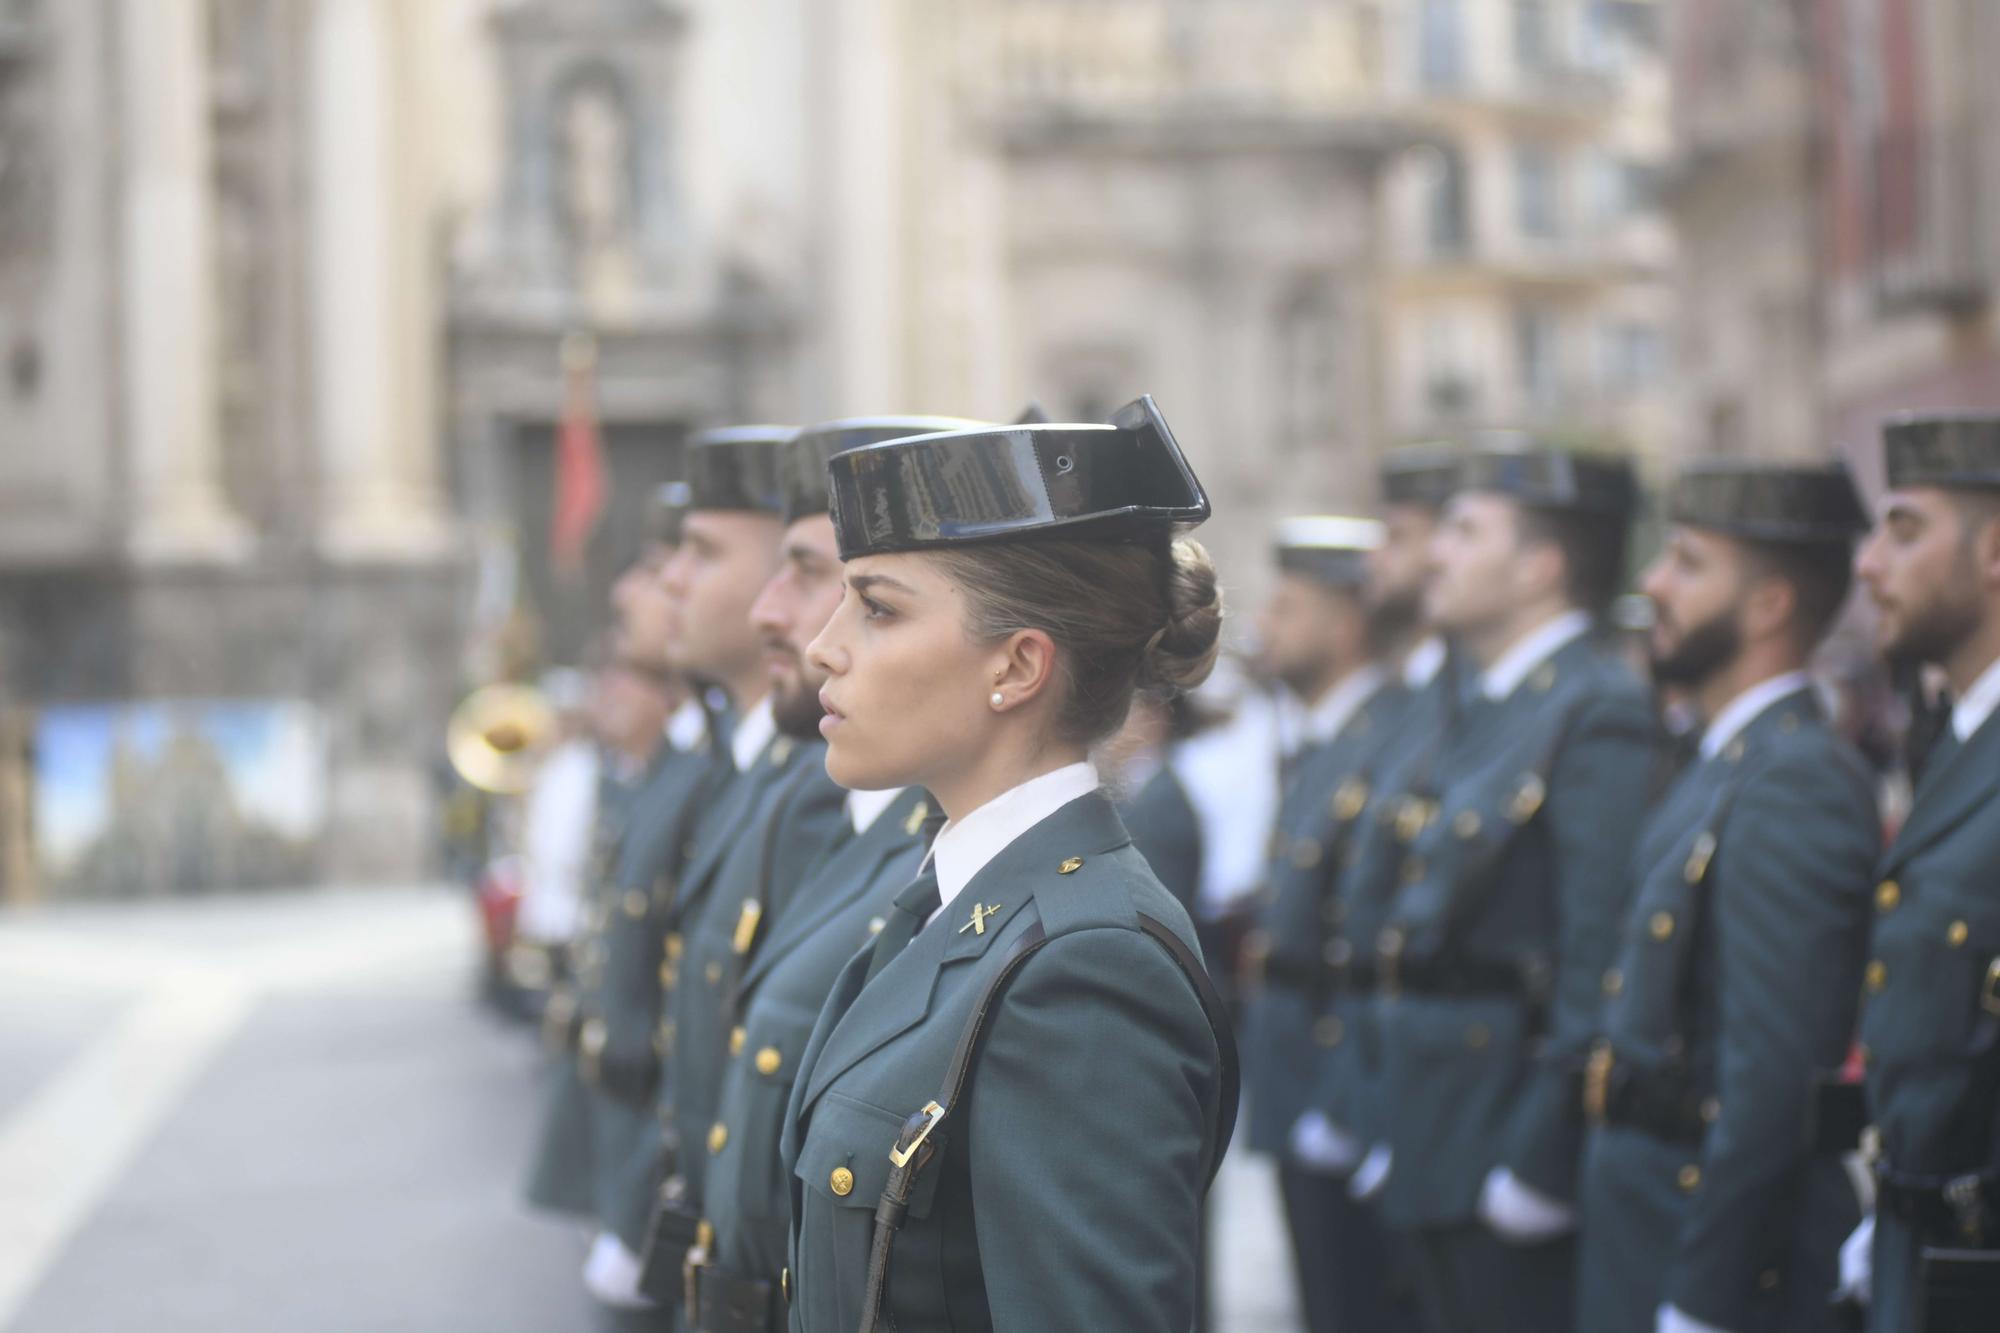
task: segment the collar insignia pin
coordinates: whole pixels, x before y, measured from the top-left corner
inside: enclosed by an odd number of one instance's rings
[[[983,935],[986,921],[998,913],[1002,905],[998,904],[983,905],[975,903],[970,920],[959,929],[958,933],[962,934],[969,930],[978,935]]]

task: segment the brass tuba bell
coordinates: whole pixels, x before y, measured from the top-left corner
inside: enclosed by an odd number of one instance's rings
[[[522,684],[500,683],[482,687],[466,697],[452,712],[447,727],[447,754],[454,769],[470,786],[499,795],[520,795],[529,788],[537,765],[557,733],[557,716],[541,692]]]

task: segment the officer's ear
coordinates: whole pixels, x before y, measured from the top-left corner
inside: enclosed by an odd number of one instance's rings
[[[991,696],[1001,701],[995,705],[996,711],[1012,711],[1043,697],[1053,686],[1057,670],[1057,650],[1050,635],[1037,627],[1014,631],[996,646],[990,689]]]
[[[1746,640],[1757,641],[1791,634],[1799,609],[1798,589],[1790,579],[1776,571],[1753,574],[1741,604],[1740,627]]]
[[[1984,589],[1990,595],[2000,594],[2000,494],[1980,492],[1962,498],[1959,505],[1967,551]]]

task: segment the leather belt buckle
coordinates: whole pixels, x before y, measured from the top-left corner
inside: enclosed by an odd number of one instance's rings
[[[928,1138],[932,1130],[944,1114],[944,1108],[937,1102],[933,1100],[907,1122],[898,1141],[889,1154],[892,1165],[898,1168],[905,1167]]]
[[[687,1322],[690,1328],[698,1327],[700,1322],[699,1294],[701,1273],[707,1262],[707,1251],[713,1243],[714,1234],[712,1225],[705,1218],[698,1225],[694,1244],[689,1248],[683,1261],[683,1275]]]

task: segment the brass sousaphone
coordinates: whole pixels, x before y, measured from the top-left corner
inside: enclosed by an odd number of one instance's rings
[[[557,732],[557,715],[541,692],[522,684],[500,683],[482,687],[466,697],[454,710],[447,725],[447,753],[454,770],[471,786],[490,793],[512,796],[527,792],[537,766]]]

